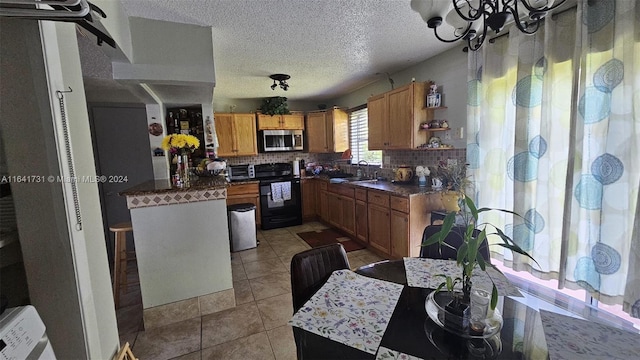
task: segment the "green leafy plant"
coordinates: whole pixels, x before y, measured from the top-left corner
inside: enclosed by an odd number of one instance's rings
[[[486,261],[479,252],[480,247],[489,235],[497,235],[503,241],[495,244],[527,257],[538,263],[528,253],[521,248],[502,230],[493,224],[487,223],[478,224],[478,215],[484,212],[497,211],[511,214],[526,220],[516,213],[511,211],[502,209],[484,208],[478,209],[470,197],[464,196],[462,201],[464,205],[461,214],[465,225],[454,227],[457,213],[452,211],[445,216],[440,231],[431,236],[423,242],[421,246],[428,246],[438,243],[440,247],[445,246],[454,248],[444,241],[449,233],[460,230],[463,241],[457,250],[457,264],[462,270],[461,276],[454,278],[441,274],[444,280],[435,291],[439,291],[445,288],[452,293],[457,284],[461,284],[463,297],[459,299],[453,299],[469,305],[472,286],[471,280],[473,272],[477,267],[486,272],[487,265],[497,270],[494,265]],[[498,297],[498,292],[494,283],[491,298],[491,310],[496,308]],[[477,227],[482,229],[476,234],[475,230]]]
[[[262,104],[260,110],[263,114],[272,115],[280,115],[291,114],[288,108],[287,99],[286,97],[281,97],[277,96],[263,99]]]
[[[445,189],[458,192],[462,194],[471,186],[471,182],[469,178],[466,174],[466,170],[468,165],[461,162],[458,162],[454,164],[448,164],[441,160],[438,165],[434,170],[434,174],[431,176],[440,178]]]

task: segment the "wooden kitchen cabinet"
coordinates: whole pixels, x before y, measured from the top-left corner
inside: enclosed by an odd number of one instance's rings
[[[332,153],[345,151],[349,146],[348,116],[346,112],[337,108],[327,110],[307,113],[307,124],[306,128],[308,151],[311,153]]]
[[[316,181],[313,179],[302,179],[301,184],[302,198],[302,202],[303,220],[309,220],[313,219],[316,215],[316,194],[317,190]]]
[[[319,217],[325,222],[329,222],[329,213],[327,199],[327,183],[322,181],[318,184],[317,193],[316,191],[317,196],[316,201],[316,212]]]
[[[258,130],[304,130],[304,113],[293,113],[286,115],[275,115],[257,114]]]
[[[375,249],[385,254],[390,254],[391,241],[390,240],[390,208],[370,203],[368,207],[369,233],[368,239],[369,241],[369,245]]]
[[[368,222],[367,199],[367,191],[363,189],[355,188],[355,216],[356,238],[362,242],[366,244],[368,241]]]
[[[367,203],[363,201],[359,200],[355,200],[355,208],[356,234],[356,238],[365,244],[368,243],[368,224]]]
[[[252,184],[243,184],[231,185],[227,187],[227,198],[226,200],[227,206],[236,204],[245,203],[250,203],[256,205],[255,217],[256,215],[256,223],[259,227],[261,224],[261,218],[259,198],[259,185],[257,182]]]
[[[328,209],[330,209],[328,213],[328,223],[337,228],[341,228],[341,221],[343,210],[341,205],[341,201],[339,195],[327,191],[326,197],[327,195],[327,201]]]
[[[362,239],[360,229],[368,227],[368,244],[377,251],[392,258],[413,257],[419,256],[424,228],[429,224],[430,204],[435,202],[430,198],[436,195],[424,195],[400,196],[387,192],[375,190],[367,190],[367,203],[362,200],[362,195],[356,192],[356,226],[358,239]],[[368,217],[366,220],[358,216],[359,212],[366,208]]]
[[[246,156],[257,155],[257,134],[254,114],[230,113],[214,113],[216,130],[219,142],[217,154],[220,157]]]
[[[340,200],[342,209],[342,216],[341,229],[351,236],[356,237],[356,229],[355,206],[355,199],[344,196],[341,196]]]
[[[386,99],[385,94],[381,94],[369,98],[367,103],[368,123],[368,147],[370,150],[377,149],[385,149],[386,139],[385,130],[388,125],[388,121],[386,118]]]
[[[355,237],[356,233],[355,205],[354,192],[354,187],[346,185],[329,184],[327,190],[328,222],[333,226],[343,231],[349,235]]]
[[[420,131],[420,124],[428,120],[428,112],[426,107],[426,89],[430,83],[420,82],[413,82],[402,87],[369,98],[367,104],[368,110],[369,150],[408,149],[413,149],[426,142],[426,133]]]
[[[409,214],[394,210],[390,210],[390,225],[391,247],[391,256],[394,258],[401,258],[409,255],[409,251],[408,247],[409,245],[410,234],[409,223]]]

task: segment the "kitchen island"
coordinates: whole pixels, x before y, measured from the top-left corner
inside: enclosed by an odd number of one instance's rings
[[[194,181],[189,188],[172,187],[168,181],[150,181],[121,192],[126,198],[131,215],[142,298],[145,328],[151,328],[223,310],[235,306],[235,299],[232,282],[226,203],[227,183],[222,176]]]

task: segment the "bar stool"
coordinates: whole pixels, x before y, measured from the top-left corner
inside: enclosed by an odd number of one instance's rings
[[[119,308],[119,304],[120,290],[121,286],[127,287],[127,261],[132,259],[127,259],[126,233],[132,231],[132,226],[131,222],[122,222],[109,227],[109,230],[114,233],[115,242],[114,251],[113,287],[115,309]]]

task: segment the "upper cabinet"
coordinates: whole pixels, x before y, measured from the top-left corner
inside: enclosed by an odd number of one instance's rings
[[[257,155],[257,138],[255,114],[231,113],[215,113],[214,116],[219,145],[217,155],[221,157],[244,156]]]
[[[404,86],[376,96],[370,97],[367,104],[368,109],[369,149],[374,150],[401,149],[414,149],[426,141],[425,133],[420,131],[420,124],[428,119],[428,112],[426,106],[426,91],[430,83],[420,82],[413,82]]]
[[[329,153],[342,152],[349,148],[348,116],[346,112],[337,108],[327,110],[307,113],[307,124],[306,129],[308,149],[309,153]]]
[[[282,129],[287,130],[304,130],[304,113],[293,113],[288,115],[275,115],[257,114],[258,130],[278,130]]]

